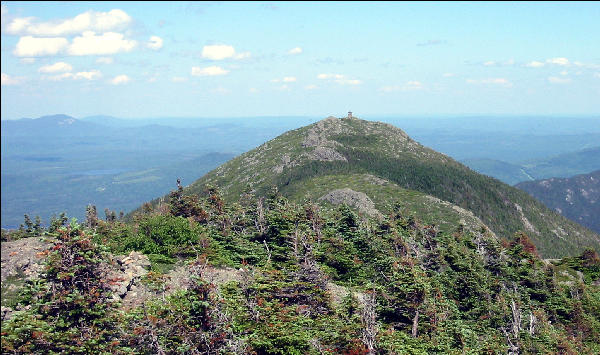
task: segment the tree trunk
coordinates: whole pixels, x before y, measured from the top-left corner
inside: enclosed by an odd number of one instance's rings
[[[418,324],[419,320],[419,311],[417,308],[415,316],[413,320],[412,333],[412,337],[415,338],[417,337]]]

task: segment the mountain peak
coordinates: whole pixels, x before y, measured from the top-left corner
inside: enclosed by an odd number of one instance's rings
[[[318,203],[344,203],[357,206],[371,215],[385,215],[398,212],[398,208],[407,214],[414,215],[428,223],[454,228],[460,223],[472,231],[487,228],[500,237],[510,238],[519,231],[526,231],[544,256],[562,256],[582,251],[587,246],[600,247],[600,236],[568,220],[547,208],[524,192],[494,179],[477,173],[447,156],[424,146],[410,138],[403,130],[387,123],[368,121],[357,118],[338,118],[330,116],[310,125],[289,131],[231,160],[188,186],[187,193],[201,193],[207,185],[218,186],[226,200],[235,201],[248,190],[259,196],[267,196],[274,186],[286,197],[298,201],[309,199]]]

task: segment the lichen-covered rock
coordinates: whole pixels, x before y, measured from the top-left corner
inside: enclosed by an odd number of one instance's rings
[[[375,204],[373,202],[365,193],[356,191],[349,188],[340,189],[334,190],[321,197],[320,200],[324,200],[336,205],[341,204],[346,204],[357,209],[361,212],[373,217],[382,217],[382,214],[375,208]]]
[[[50,247],[52,246],[52,243],[45,241],[40,237],[32,237],[30,238],[25,238],[14,241],[1,242],[1,281],[3,284],[8,277],[21,277],[27,279],[36,278],[43,269],[43,263]]]

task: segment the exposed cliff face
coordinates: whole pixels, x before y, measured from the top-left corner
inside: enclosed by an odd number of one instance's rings
[[[569,178],[554,178],[521,183],[515,186],[525,191],[542,202],[549,208],[578,223],[589,228],[595,232],[600,233],[600,169],[591,173],[579,175]]]

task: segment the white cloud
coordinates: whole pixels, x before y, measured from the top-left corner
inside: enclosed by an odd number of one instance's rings
[[[534,68],[543,67],[544,65],[544,63],[542,62],[536,61],[532,61],[528,63],[527,62],[526,67],[530,67]]]
[[[66,79],[79,80],[85,79],[86,80],[94,80],[100,78],[102,75],[100,71],[96,70],[93,70],[85,72],[78,72],[74,74],[70,72],[43,78],[54,81],[58,81]]]
[[[297,47],[290,49],[287,53],[291,55],[301,54],[303,51],[304,50],[300,47]]]
[[[600,72],[596,72],[595,74],[594,72],[594,77],[595,77],[600,79]]]
[[[513,84],[508,80],[504,78],[488,78],[484,79],[466,79],[467,84],[474,84],[479,85],[477,84],[492,85],[498,85],[508,87],[512,87]]]
[[[258,93],[258,89],[257,88],[251,87],[250,89],[249,87],[249,92],[252,93]]]
[[[22,58],[21,57],[20,62],[26,64],[32,64],[36,62],[35,58]]]
[[[252,55],[251,54],[250,52],[245,52],[234,55],[234,59],[235,59],[239,60],[248,58]]]
[[[202,68],[198,67],[192,67],[191,71],[191,75],[196,76],[212,76],[225,75],[229,73],[229,70],[224,69],[218,66],[210,66]]]
[[[122,74],[124,75],[119,75],[110,80],[110,83],[114,85],[126,84],[127,83],[131,81],[131,78],[126,75]]]
[[[68,39],[59,37],[51,38],[41,38],[29,36],[25,36],[20,38],[13,52],[13,54],[19,57],[32,57],[52,55],[56,55],[65,49],[68,45]]]
[[[599,64],[587,63],[583,63],[578,61],[574,61],[573,64],[578,67],[590,69],[600,69],[600,65]]]
[[[445,73],[441,76],[446,77],[453,77],[456,75],[453,73]]]
[[[149,41],[147,45],[147,47],[154,50],[158,50],[162,48],[163,46],[163,41],[160,37],[156,36],[151,36]]]
[[[272,79],[269,81],[275,83],[282,82],[287,83],[296,82],[297,80],[297,78],[292,76],[288,76],[281,79],[278,78]]]
[[[492,60],[486,61],[482,63],[483,66],[492,67],[512,66],[516,63],[515,62],[514,59],[508,59],[510,60],[502,61],[496,61]]]
[[[96,63],[101,64],[112,64],[114,62],[113,58],[109,57],[101,57],[96,60]]]
[[[4,86],[12,85],[16,85],[20,84],[20,79],[15,77],[13,77],[7,74],[2,72],[1,75],[1,85]]]
[[[568,72],[565,70],[564,70],[560,72],[560,75],[564,76],[568,75]]]
[[[122,10],[114,9],[106,12],[87,11],[72,18],[54,21],[44,22],[40,22],[34,17],[14,18],[6,27],[6,32],[10,34],[19,35],[50,36],[62,36],[82,33],[86,31],[90,31],[105,32],[123,28],[132,23],[132,18]]]
[[[344,85],[358,85],[362,84],[362,81],[358,79],[350,79],[345,76],[346,75],[338,74],[329,74],[323,73],[325,74],[318,74],[317,77],[318,79],[327,80],[331,80],[339,84]]]
[[[551,83],[558,84],[563,84],[570,83],[572,80],[568,78],[552,77],[548,77],[548,81]]]
[[[43,73],[50,73],[65,72],[69,72],[73,69],[71,65],[67,63],[63,62],[58,62],[51,65],[49,65],[43,66],[38,69],[38,72]]]
[[[185,82],[189,79],[185,77],[173,77],[172,76],[171,81],[176,83]]]
[[[233,59],[243,59],[247,58],[251,56],[251,52],[236,53],[235,48],[229,45],[208,45],[203,47],[202,53],[202,57],[207,59],[214,60],[220,60],[232,58]]]
[[[313,84],[309,84],[311,85],[306,85],[304,88],[307,90],[313,90],[318,88],[318,86]]]
[[[547,60],[546,62],[551,64],[562,65],[560,66],[565,66],[569,65],[569,60],[566,58],[562,57],[558,57],[556,58],[552,58]]]
[[[340,80],[344,78],[344,75],[338,74],[318,74],[317,77],[319,79],[336,79]]]
[[[340,80],[335,80],[336,83],[343,85],[358,85],[362,84],[362,81],[358,79],[338,79]]]
[[[80,36],[74,38],[72,43],[68,49],[68,53],[72,55],[102,55],[113,54],[121,52],[129,52],[137,45],[136,41],[125,39],[123,34],[112,32],[108,32],[98,35],[91,31],[86,31]]]
[[[77,72],[74,77],[76,79],[80,79],[93,80],[97,79],[101,77],[101,72],[97,70],[90,70],[92,71],[84,72]]]
[[[385,86],[380,88],[379,91],[385,92],[404,91],[413,91],[420,90],[424,88],[424,85],[419,81],[409,81],[402,85],[397,85]]]

